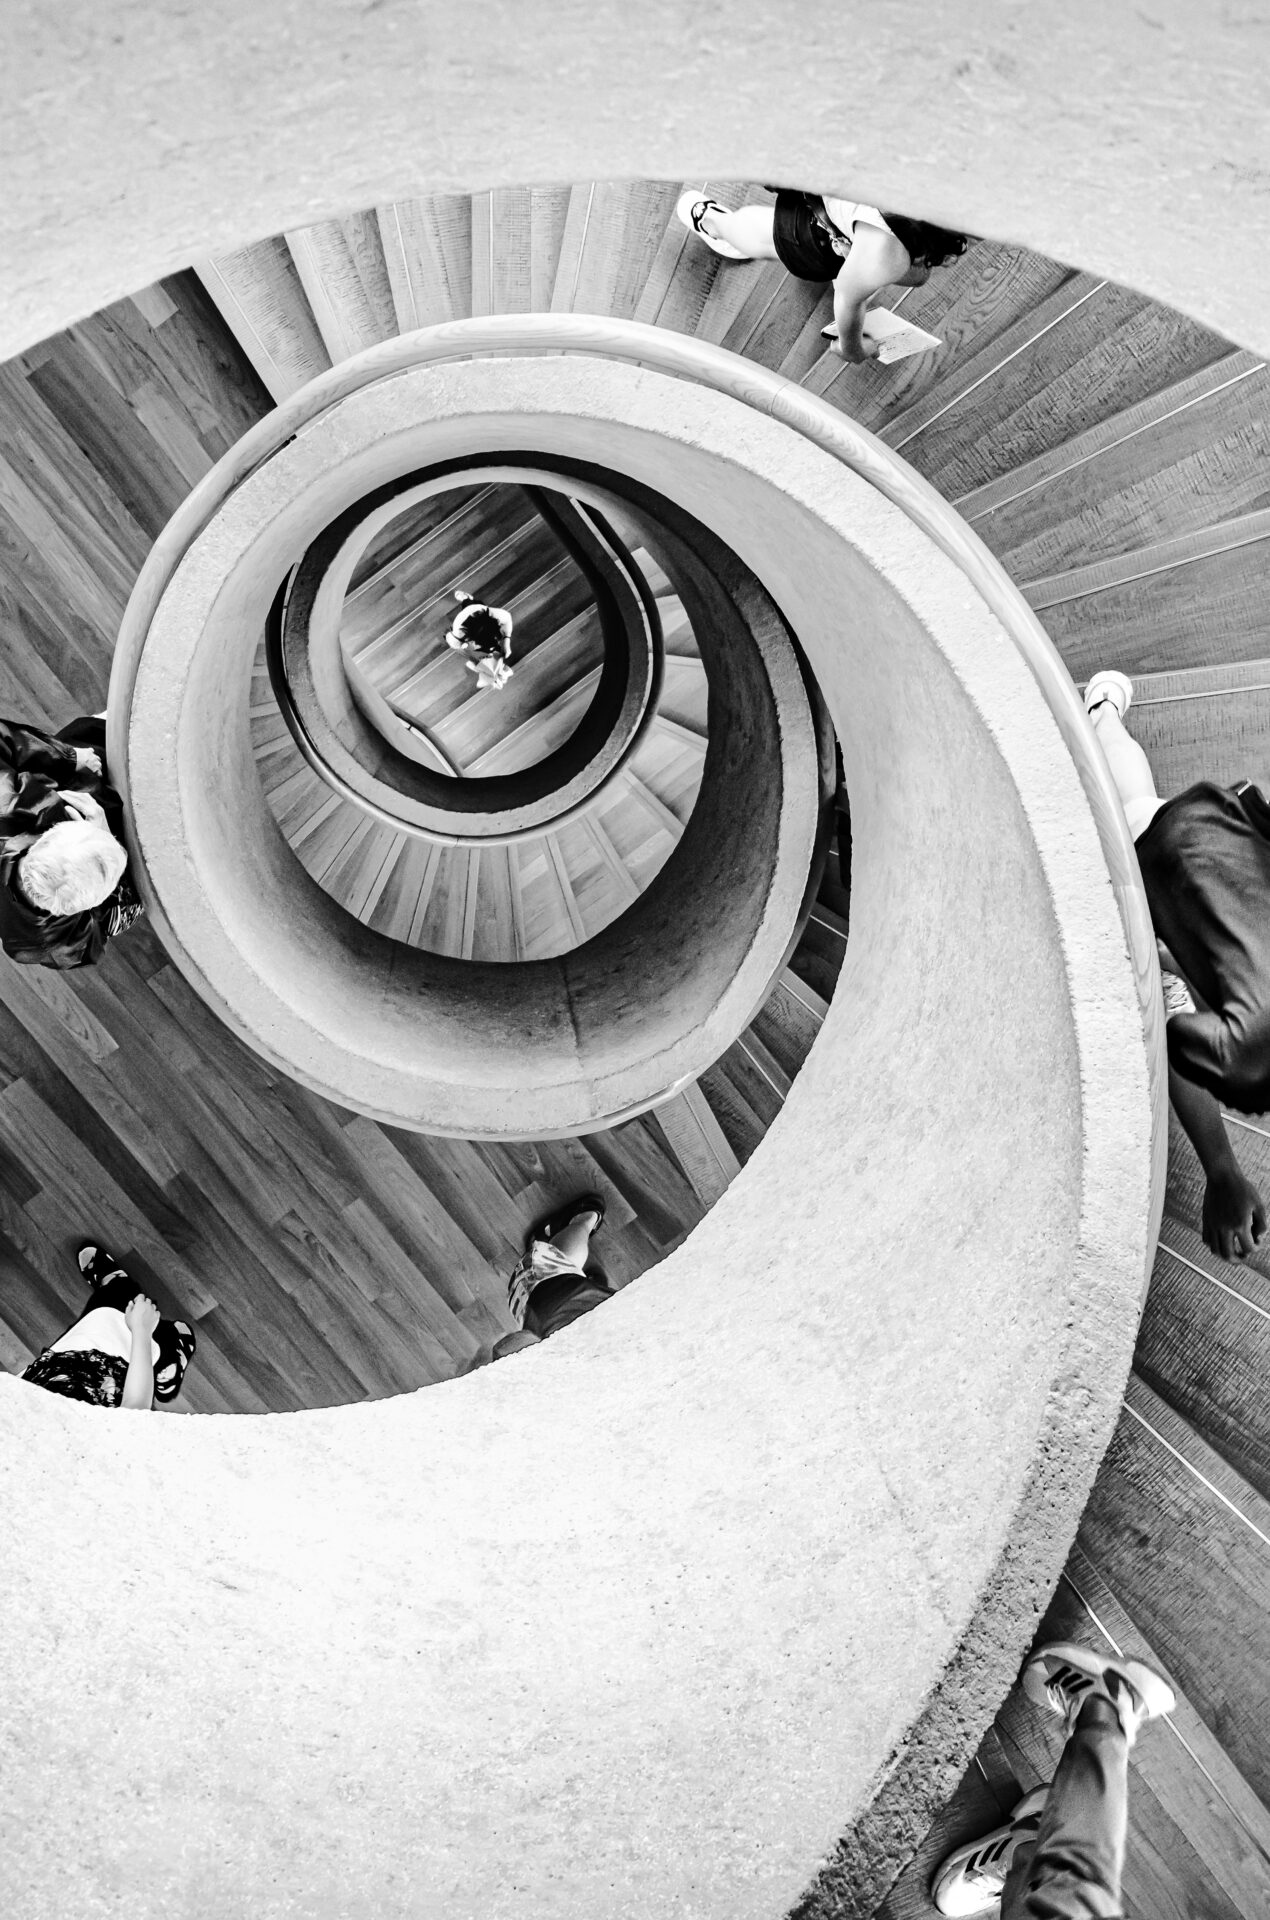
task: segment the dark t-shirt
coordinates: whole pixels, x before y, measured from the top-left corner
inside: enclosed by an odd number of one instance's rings
[[[1168,1022],[1169,1056],[1175,1070],[1242,1112],[1270,1111],[1270,810],[1256,788],[1228,789],[1202,781],[1164,805],[1139,839],[1136,848],[1155,929],[1211,1012]]]
[[[592,1273],[579,1275],[560,1275],[541,1281],[530,1293],[524,1317],[524,1328],[544,1340],[612,1297],[612,1290],[603,1276]]]

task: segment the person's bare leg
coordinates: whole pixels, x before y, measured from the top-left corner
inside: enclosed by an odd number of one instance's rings
[[[1146,754],[1128,732],[1112,701],[1104,700],[1092,708],[1090,717],[1123,806],[1132,837],[1137,841],[1162,804]]]
[[[599,1215],[593,1211],[579,1213],[564,1229],[555,1235],[551,1243],[564,1258],[573,1261],[581,1268],[584,1264],[589,1252],[589,1242],[599,1223]]]
[[[703,216],[701,224],[707,234],[724,242],[751,259],[777,259],[777,255],[773,240],[774,213],[771,206],[748,205],[724,215],[711,210]]]

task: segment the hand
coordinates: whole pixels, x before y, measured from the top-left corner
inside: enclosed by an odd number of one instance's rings
[[[1265,1208],[1259,1192],[1234,1164],[1227,1170],[1210,1176],[1205,1192],[1202,1215],[1202,1237],[1210,1250],[1226,1261],[1242,1260],[1263,1243],[1267,1224]]]
[[[148,1296],[139,1293],[133,1297],[125,1310],[125,1321],[134,1337],[144,1337],[152,1335],[160,1317],[158,1307]]]
[[[881,342],[862,334],[857,342],[844,346],[840,336],[830,343],[830,350],[836,353],[850,364],[861,364],[879,359]]]
[[[84,748],[76,748],[76,764],[78,772],[87,772],[96,776],[100,777],[103,771],[101,759],[95,750]]]
[[[106,826],[106,816],[103,808],[89,793],[74,790],[59,790],[59,797],[71,812],[79,815],[82,819]]]

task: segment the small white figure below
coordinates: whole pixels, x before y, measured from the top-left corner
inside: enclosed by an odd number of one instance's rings
[[[511,638],[514,622],[510,612],[477,601],[465,591],[457,590],[454,597],[462,604],[446,636],[446,643],[452,650],[472,655],[464,664],[476,676],[478,687],[483,690],[502,690],[512,676],[511,655]]]

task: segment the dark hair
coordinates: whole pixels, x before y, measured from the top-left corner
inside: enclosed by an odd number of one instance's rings
[[[481,651],[502,654],[505,636],[501,624],[490,609],[482,606],[459,616],[461,623],[460,632],[463,642],[474,646]]]
[[[964,253],[968,244],[968,235],[932,223],[886,212],[882,215],[891,230],[909,253],[914,264],[935,268]]]

